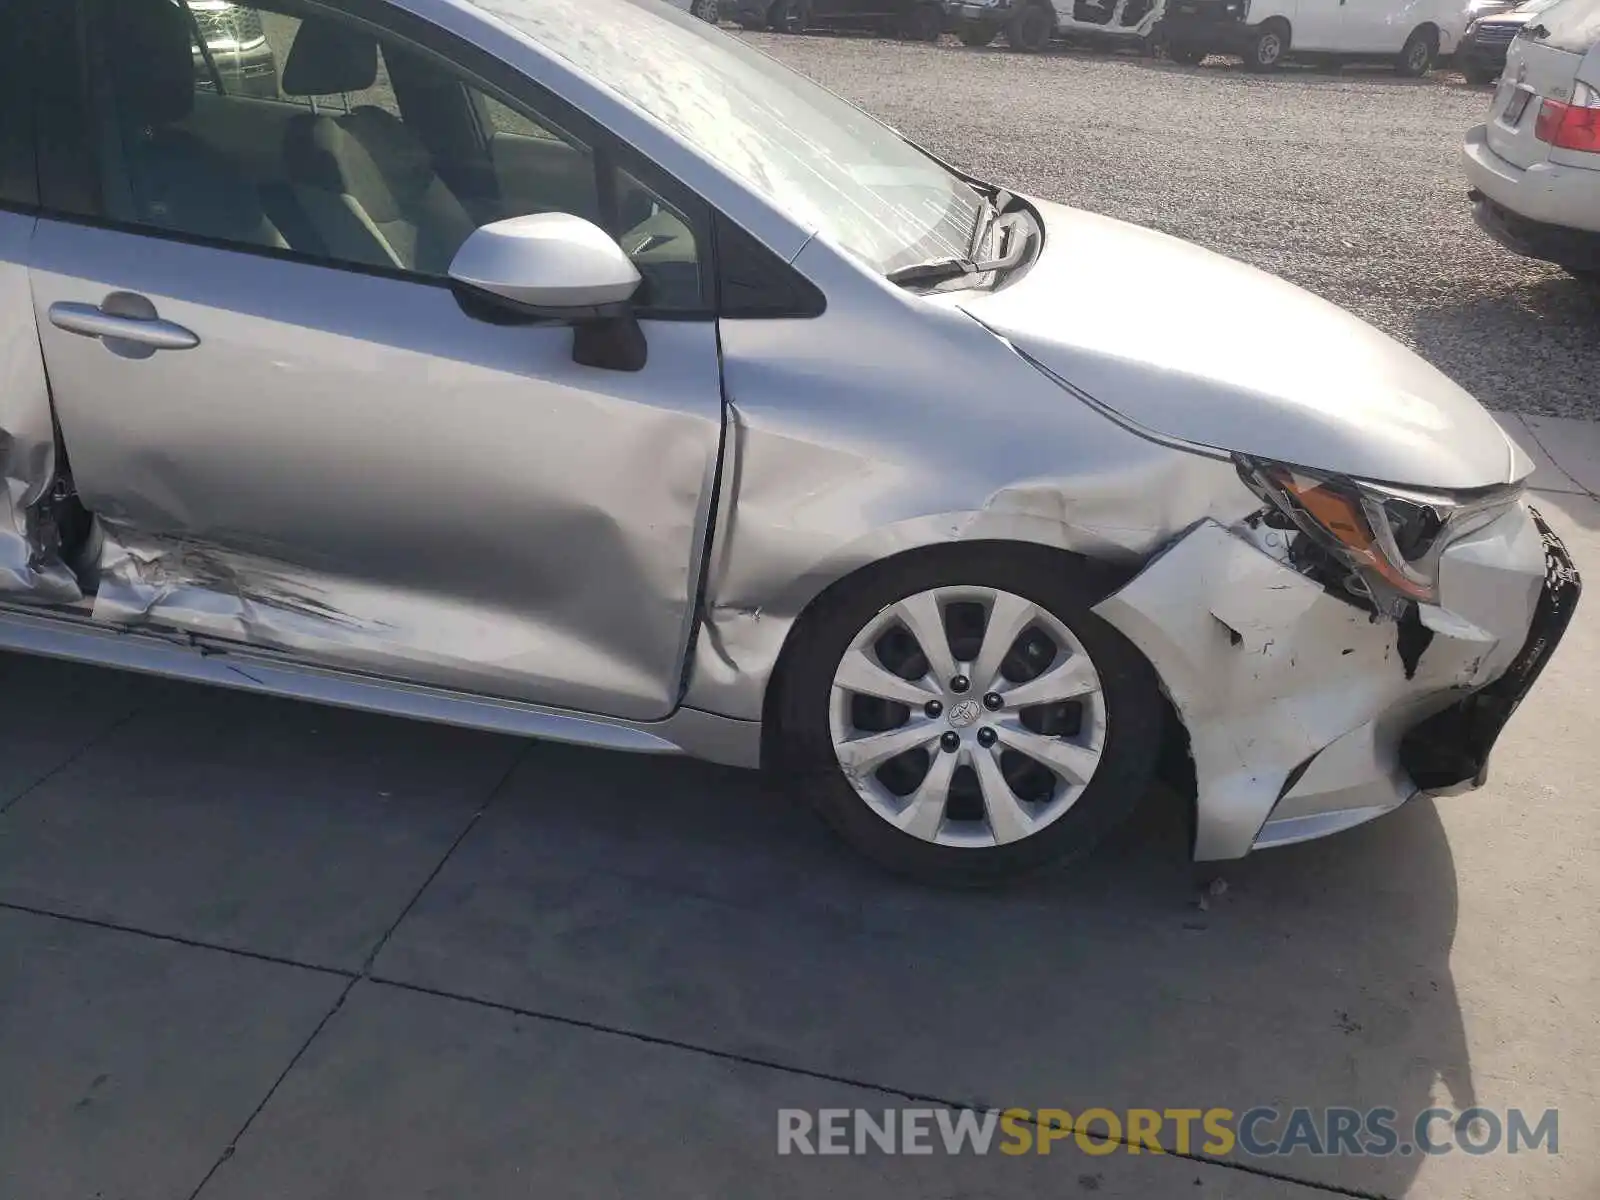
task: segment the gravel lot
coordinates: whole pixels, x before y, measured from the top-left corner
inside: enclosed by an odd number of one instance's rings
[[[863,106],[964,168],[1036,194],[1161,229],[1274,272],[1355,311],[1424,355],[1495,409],[1600,419],[1600,301],[1560,271],[1502,251],[1472,224],[1456,157],[1462,133],[1482,118],[1490,93],[1446,72],[1422,81],[1403,81],[1380,69],[1350,69],[1338,74],[1291,68],[1271,77],[1256,77],[1221,59],[1193,69],[1129,57],[1066,52],[1037,57],[964,49],[951,38],[936,46],[844,36],[740,35]]]

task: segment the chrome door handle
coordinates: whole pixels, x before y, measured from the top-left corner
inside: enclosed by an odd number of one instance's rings
[[[159,318],[149,301],[129,293],[112,293],[101,306],[71,302],[56,302],[49,307],[48,316],[53,325],[67,332],[106,340],[108,347],[114,350],[137,347],[149,351],[190,349],[199,345],[200,338],[187,328]]]

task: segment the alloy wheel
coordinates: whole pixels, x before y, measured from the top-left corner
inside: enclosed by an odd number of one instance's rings
[[[1083,645],[1061,621],[1041,605],[1005,590],[974,587],[944,587],[917,592],[878,612],[851,642],[834,673],[829,719],[834,754],[853,791],[882,819],[925,842],[954,847],[989,847],[1021,841],[1054,823],[1074,805],[1094,775],[1106,746],[1107,714],[1101,680]]]

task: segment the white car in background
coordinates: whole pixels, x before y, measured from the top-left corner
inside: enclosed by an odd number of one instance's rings
[[[1579,278],[1600,282],[1600,0],[1562,0],[1527,24],[1514,40],[1486,122],[1467,132],[1462,158],[1477,221],[1486,232],[1518,254],[1558,264]]]

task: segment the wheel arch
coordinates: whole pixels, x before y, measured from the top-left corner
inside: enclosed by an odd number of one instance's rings
[[[1409,31],[1396,59],[1396,69],[1403,76],[1414,77],[1425,75],[1432,65],[1436,65],[1444,50],[1443,35],[1439,25],[1432,21],[1423,21]],[[1418,69],[1413,69],[1407,59],[1408,51],[1420,37],[1427,50],[1427,58]]]

